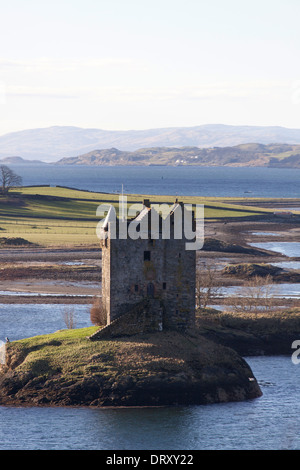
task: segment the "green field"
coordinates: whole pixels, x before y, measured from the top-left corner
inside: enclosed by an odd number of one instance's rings
[[[101,217],[97,217],[96,212],[99,205],[105,203],[114,205],[118,213],[119,199],[119,194],[96,193],[57,187],[42,187],[25,187],[14,190],[8,197],[0,197],[0,237],[20,237],[43,246],[72,245],[98,245],[99,240],[96,235],[96,227]],[[215,220],[222,218],[240,218],[268,214],[273,211],[258,206],[263,199],[254,200],[257,205],[249,207],[242,204],[243,200],[235,198],[223,198],[183,197],[179,201],[192,204],[204,204],[205,210],[205,219]],[[152,203],[166,203],[170,204],[175,201],[175,196],[152,196],[127,194],[127,204],[142,202],[144,198],[149,198]]]

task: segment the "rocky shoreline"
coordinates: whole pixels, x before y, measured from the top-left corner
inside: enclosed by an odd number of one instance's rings
[[[54,367],[55,359],[49,360],[49,355],[58,353],[59,349],[64,347],[63,333],[51,335],[42,345],[42,340],[29,341],[23,349],[13,344],[8,345],[6,366],[2,366],[0,377],[0,405],[29,406],[161,406],[205,404],[244,400],[256,398],[263,394],[248,364],[233,350],[210,341],[194,330],[185,334],[174,332],[164,332],[109,341],[88,342],[85,337],[78,343],[77,358],[85,373],[75,374],[76,364],[71,374],[62,358],[59,368]],[[80,352],[80,348],[91,349],[90,353],[84,355]],[[69,353],[67,348],[64,353],[67,357]],[[38,357],[34,352],[38,348]]]

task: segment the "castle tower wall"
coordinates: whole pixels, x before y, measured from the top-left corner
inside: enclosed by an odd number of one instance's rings
[[[163,329],[184,329],[193,325],[195,320],[195,282],[196,260],[195,250],[186,250],[186,238],[174,239],[171,226],[171,236],[168,240],[161,237],[157,239],[122,239],[118,238],[114,239],[108,239],[101,241],[102,251],[102,290],[103,304],[107,313],[107,323],[110,323],[127,312],[135,305],[146,298],[153,298],[158,300],[163,312]]]

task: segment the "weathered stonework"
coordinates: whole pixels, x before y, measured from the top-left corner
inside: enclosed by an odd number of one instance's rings
[[[156,299],[144,299],[144,300],[132,307],[131,310],[114,320],[109,324],[92,335],[90,336],[90,340],[97,340],[121,337],[122,336],[130,336],[140,334],[152,333],[156,331],[162,331],[162,326],[163,310],[160,301]]]
[[[186,239],[182,229],[183,236],[176,240],[174,219],[181,211],[183,225],[183,204],[175,203],[169,216],[170,236],[167,240],[163,238],[162,227],[162,218],[159,216],[159,232],[151,239],[151,210],[149,201],[144,201],[145,207],[134,220],[137,225],[146,226],[148,231],[147,238],[133,239],[129,237],[122,239],[117,234],[116,239],[110,236],[112,228],[109,220],[103,229],[107,231],[107,239],[101,240],[102,256],[102,297],[103,307],[107,314],[107,326],[130,311],[134,307],[147,299],[159,301],[161,316],[160,329],[172,329],[183,331],[193,326],[195,322],[195,287],[196,257],[195,250],[186,250]],[[157,319],[157,310],[152,301],[153,315]],[[153,321],[153,331],[158,331],[158,323]]]

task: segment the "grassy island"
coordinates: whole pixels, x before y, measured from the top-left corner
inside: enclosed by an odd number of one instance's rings
[[[261,392],[250,368],[244,360],[233,350],[217,344],[203,337],[198,330],[183,334],[176,332],[164,332],[92,342],[86,337],[95,331],[95,327],[75,330],[62,330],[55,333],[12,342],[7,345],[6,365],[2,367],[0,375],[0,404],[6,405],[91,406],[157,406],[185,404],[201,404],[243,400],[260,396]]]

